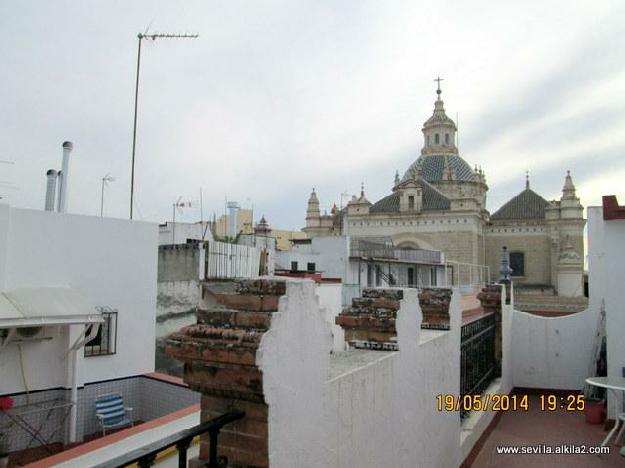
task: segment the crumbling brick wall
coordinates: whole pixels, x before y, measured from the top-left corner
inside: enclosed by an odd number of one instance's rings
[[[246,417],[227,426],[220,432],[218,452],[220,456],[226,456],[231,466],[268,467],[268,411],[263,392],[263,377],[256,360],[256,352],[263,336],[270,327],[272,314],[278,310],[279,297],[285,294],[285,281],[263,280],[238,281],[235,288],[205,286],[205,308],[198,311],[197,323],[182,329],[168,338],[165,352],[170,356],[184,362],[183,380],[193,389],[202,393],[201,406],[201,421],[207,421],[233,409],[245,411]],[[209,455],[209,441],[207,435],[201,438],[199,461],[207,460]]]
[[[449,330],[450,326],[449,306],[451,301],[452,293],[452,289],[432,288],[422,288],[419,292],[418,297],[423,317],[421,327],[430,329]]]
[[[354,298],[351,306],[347,308],[336,318],[335,323],[344,329],[346,342],[352,347],[382,350],[397,350],[397,340],[396,323],[397,315],[403,295],[403,289],[393,289],[370,288],[363,290],[362,297]],[[422,313],[422,328],[427,328],[448,330],[450,326],[449,310],[452,294],[451,289],[433,288],[424,288],[419,291],[418,297]]]

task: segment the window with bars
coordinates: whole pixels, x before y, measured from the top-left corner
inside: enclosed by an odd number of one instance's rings
[[[84,357],[94,356],[111,355],[116,353],[117,323],[117,319],[118,311],[105,307],[98,307],[104,321],[100,326],[96,337],[84,346]]]

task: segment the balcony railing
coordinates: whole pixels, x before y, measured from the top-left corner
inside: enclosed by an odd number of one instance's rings
[[[224,425],[244,417],[246,413],[238,411],[227,413],[188,429],[183,430],[157,441],[95,466],[95,468],[113,468],[124,467],[136,463],[140,468],[149,467],[153,465],[158,453],[175,446],[178,452],[178,468],[185,468],[187,464],[187,451],[194,437],[205,433],[209,433],[210,451],[208,468],[219,468],[227,466],[227,460],[218,457],[217,445],[219,432]]]
[[[442,252],[435,250],[411,249],[401,249],[396,247],[389,243],[368,241],[361,239],[351,239],[350,252],[350,256],[355,257],[360,257],[379,258],[418,263],[439,264],[443,264],[443,259]]]
[[[461,367],[460,390],[461,396],[482,394],[496,376],[495,343],[495,330],[496,326],[495,315],[491,313],[481,318],[463,325],[461,329]],[[469,411],[461,411],[461,417],[465,417]]]

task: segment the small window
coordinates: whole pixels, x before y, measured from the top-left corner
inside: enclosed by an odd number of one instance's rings
[[[440,144],[440,138],[438,133],[436,133],[435,136],[435,143],[436,145]]]
[[[447,132],[445,135],[445,144],[448,145],[449,143],[449,135]]]
[[[524,253],[520,252],[510,252],[510,267],[512,270],[511,276],[525,276],[524,269]]]
[[[430,272],[430,285],[433,286],[437,286],[437,271],[436,267],[431,267]]]
[[[308,262],[310,263],[307,263],[307,272],[310,273],[315,273],[316,271],[316,264],[312,262]]]
[[[298,271],[298,262],[296,261],[291,261],[291,271],[294,272]]]
[[[84,357],[94,356],[111,355],[116,353],[117,321],[117,317],[118,311],[105,307],[98,307],[97,309],[102,315],[104,322],[100,324],[96,337],[84,346]]]
[[[413,195],[409,195],[408,198],[408,207],[410,210],[414,210],[415,202],[415,198]]]
[[[426,137],[426,146],[430,146],[430,137],[428,134]]]

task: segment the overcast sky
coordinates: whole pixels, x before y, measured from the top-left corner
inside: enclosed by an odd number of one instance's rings
[[[357,193],[363,181],[368,199],[375,201],[390,193],[396,169],[402,174],[417,157],[422,145],[421,124],[431,115],[435,93],[434,78],[440,73],[447,115],[459,118],[460,153],[471,166],[482,165],[489,185],[488,204],[491,212],[524,188],[524,172],[530,170],[532,188],[548,199],[559,197],[566,170],[570,169],[584,206],[600,204],[602,194],[617,194],[625,204],[625,6],[622,1],[451,2],[383,1],[132,1],[0,1],[0,106],[0,160],[15,161],[12,165],[0,164],[0,195],[17,207],[43,208],[46,169],[60,169],[62,141],[74,141],[68,212],[99,215],[101,179],[108,172],[116,178],[105,193],[105,214],[117,217],[128,216],[137,35],[150,25],[150,32],[198,32],[199,39],[144,42],[142,52],[137,147],[135,218],[156,221],[171,220],[172,203],[179,198],[197,201],[203,187],[205,218],[223,212],[224,197],[254,207],[256,219],[263,213],[274,227],[302,228],[310,189],[316,187],[323,209],[340,202],[340,193]],[[185,211],[181,218],[192,221],[200,218],[199,208]]]

